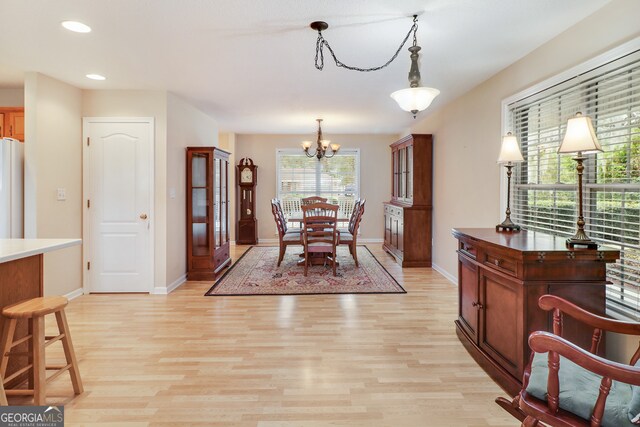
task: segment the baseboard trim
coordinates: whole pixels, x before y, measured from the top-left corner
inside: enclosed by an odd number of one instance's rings
[[[84,295],[84,290],[83,288],[79,288],[66,294],[64,296],[70,301],[80,296]]]
[[[384,241],[383,239],[379,238],[358,238],[357,243],[371,244],[378,243],[382,244]]]
[[[457,277],[454,276],[441,267],[436,264],[432,263],[432,269],[438,272],[454,285],[456,286],[458,285],[458,281]]]
[[[167,295],[175,290],[179,287],[186,282],[186,273],[185,273],[173,282],[166,287],[157,286],[153,289],[152,294],[157,295]]]

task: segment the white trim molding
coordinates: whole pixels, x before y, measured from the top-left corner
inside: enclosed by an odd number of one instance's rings
[[[83,295],[84,295],[84,289],[82,288],[78,288],[64,295],[64,297],[65,297],[70,301]]]
[[[444,277],[450,282],[457,287],[458,285],[458,278],[455,276],[446,271],[445,269],[440,266],[436,264],[432,263],[432,269],[436,271]]]
[[[151,294],[156,295],[167,295],[177,289],[187,281],[187,277],[186,273],[185,273],[173,282],[166,287],[158,286],[154,288]]]

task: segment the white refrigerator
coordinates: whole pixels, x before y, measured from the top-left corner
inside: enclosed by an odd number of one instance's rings
[[[10,138],[0,138],[0,238],[21,238],[24,236],[23,229],[23,201],[24,161],[24,144],[17,140]]]

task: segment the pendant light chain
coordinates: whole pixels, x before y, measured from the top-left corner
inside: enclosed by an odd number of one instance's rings
[[[318,36],[316,44],[315,65],[318,70],[322,70],[324,66],[324,47],[326,46],[332,57],[337,67],[339,67],[354,71],[367,72],[377,71],[386,67],[395,60],[407,42],[412,32],[413,34],[413,46],[417,46],[417,32],[418,26],[417,19],[417,15],[413,15],[413,24],[406,36],[393,56],[383,65],[377,67],[365,68],[361,68],[347,65],[337,59],[336,55],[329,43],[322,35],[322,30],[318,29]]]

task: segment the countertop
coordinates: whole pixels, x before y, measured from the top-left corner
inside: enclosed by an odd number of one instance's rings
[[[7,262],[23,258],[73,246],[81,244],[82,239],[0,239],[0,263]]]
[[[463,235],[476,239],[482,240],[491,244],[508,247],[523,252],[539,251],[552,252],[564,252],[595,251],[592,249],[581,249],[583,248],[569,249],[566,246],[566,237],[562,237],[539,232],[529,231],[524,230],[517,232],[496,231],[495,228],[454,228],[452,232],[454,236]],[[600,245],[596,251],[605,252],[617,253],[618,249]]]

